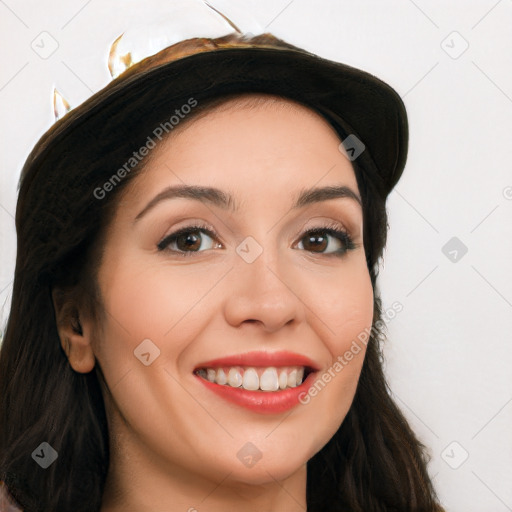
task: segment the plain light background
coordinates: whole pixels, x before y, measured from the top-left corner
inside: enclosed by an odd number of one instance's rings
[[[409,116],[410,132],[409,158],[403,177],[389,198],[389,239],[379,279],[385,309],[398,300],[404,309],[390,322],[384,352],[389,383],[399,405],[433,458],[428,468],[447,512],[512,512],[512,272],[510,268],[512,249],[512,1],[414,1],[210,0],[246,32],[269,31],[291,43],[325,57],[364,69],[387,82],[403,97]],[[14,220],[19,172],[31,148],[53,121],[51,93],[55,84],[72,105],[77,105],[109,82],[105,56],[113,40],[125,30],[166,17],[176,9],[176,1],[94,0],[0,0],[0,132],[1,150],[0,187],[0,320],[2,330],[8,315],[16,251]],[[200,0],[186,0],[191,26],[207,32],[209,15],[195,16]]]

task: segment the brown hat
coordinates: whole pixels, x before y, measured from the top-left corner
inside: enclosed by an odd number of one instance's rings
[[[187,97],[193,97],[199,102],[208,98],[232,93],[259,92],[280,95],[300,102],[316,110],[327,118],[340,134],[346,154],[351,161],[361,156],[362,169],[367,173],[383,196],[387,196],[401,176],[406,161],[408,145],[408,123],[405,107],[400,97],[392,87],[369,73],[341,63],[325,59],[288,43],[268,33],[252,37],[234,33],[217,39],[201,38],[188,39],[172,45],[130,67],[106,87],[91,97],[79,108],[65,115],[48,133],[48,137],[38,153],[31,155],[32,164],[60,136],[85,124],[88,118],[105,109],[112,109],[113,116],[119,98],[124,105],[129,104],[130,95],[162,95],[167,103]],[[124,59],[130,59],[130,55],[124,55]]]

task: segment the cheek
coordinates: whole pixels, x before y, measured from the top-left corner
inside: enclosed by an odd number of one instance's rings
[[[161,339],[173,336],[173,332],[178,326],[181,334],[188,327],[187,319],[189,314],[199,303],[211,286],[212,274],[189,270],[178,266],[174,269],[165,265],[149,265],[144,261],[139,263],[126,260],[112,271],[104,291],[105,305],[110,314],[109,322],[115,330],[124,330],[134,341],[149,338]]]
[[[366,352],[366,345],[372,328],[374,297],[370,276],[365,266],[360,264],[343,273],[338,281],[325,284],[321,299],[315,302],[315,312],[319,313],[315,321],[316,331],[321,334],[324,347],[328,350],[330,363],[321,370],[308,392],[300,398],[302,404],[314,411],[321,411],[323,422],[318,422],[318,415],[315,420],[320,433],[312,440],[311,453],[315,453],[322,447],[325,440],[331,438],[342,423],[352,404]]]
[[[325,279],[322,293],[317,292],[317,298],[311,297],[311,302],[315,304],[315,311],[319,322],[324,324],[322,330],[325,334],[323,341],[329,351],[333,361],[351,347],[352,341],[364,338],[365,333],[369,332],[372,325],[374,309],[374,295],[370,277],[366,265],[360,264],[346,268],[338,278]]]
[[[214,282],[220,281],[225,270],[214,266],[199,269],[195,266],[167,265],[160,262],[154,263],[120,254],[110,259],[118,264],[106,265],[100,274],[103,301],[107,314],[101,339],[94,349],[109,384],[118,382],[130,371],[131,378],[147,369],[136,358],[138,353],[145,346],[143,353],[158,354],[150,368],[164,367],[173,373],[179,369],[181,359],[186,356],[194,340],[205,327],[215,305],[209,293]]]

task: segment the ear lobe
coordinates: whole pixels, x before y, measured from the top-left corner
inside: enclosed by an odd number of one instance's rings
[[[60,289],[52,289],[52,298],[54,306],[56,324],[61,344],[71,366],[74,370],[80,373],[87,373],[93,370],[95,363],[94,353],[92,347],[92,341],[93,325],[91,320],[80,319],[80,314],[71,292]]]

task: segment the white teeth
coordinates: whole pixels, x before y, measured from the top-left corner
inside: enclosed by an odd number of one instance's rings
[[[276,368],[271,367],[266,369],[263,373],[260,378],[260,386],[261,390],[266,391],[276,391],[279,387],[279,383]]]
[[[249,390],[258,390],[260,386],[260,380],[257,373],[255,369],[249,368],[244,372],[243,379],[243,383],[242,385],[244,389]]]
[[[302,383],[304,374],[304,368],[301,368],[297,371],[296,384],[298,386]]]
[[[291,387],[296,387],[297,385],[297,369],[296,371],[295,369],[291,371],[288,376],[288,386]]]
[[[216,383],[221,385],[225,385],[227,383],[227,379],[225,373],[221,367],[216,373]]]
[[[228,376],[228,384],[233,387],[240,387],[242,384],[242,377],[239,371],[235,368],[231,368],[229,371]]]
[[[285,367],[277,369],[276,367],[260,368],[249,367],[247,368],[237,366],[228,368],[201,368],[196,371],[197,375],[210,382],[222,385],[229,385],[230,387],[241,388],[252,391],[260,390],[262,391],[271,392],[293,388],[302,384],[305,368],[300,366],[290,367]]]
[[[279,388],[281,389],[285,389],[287,386],[288,376],[285,370],[282,370],[279,375]]]

